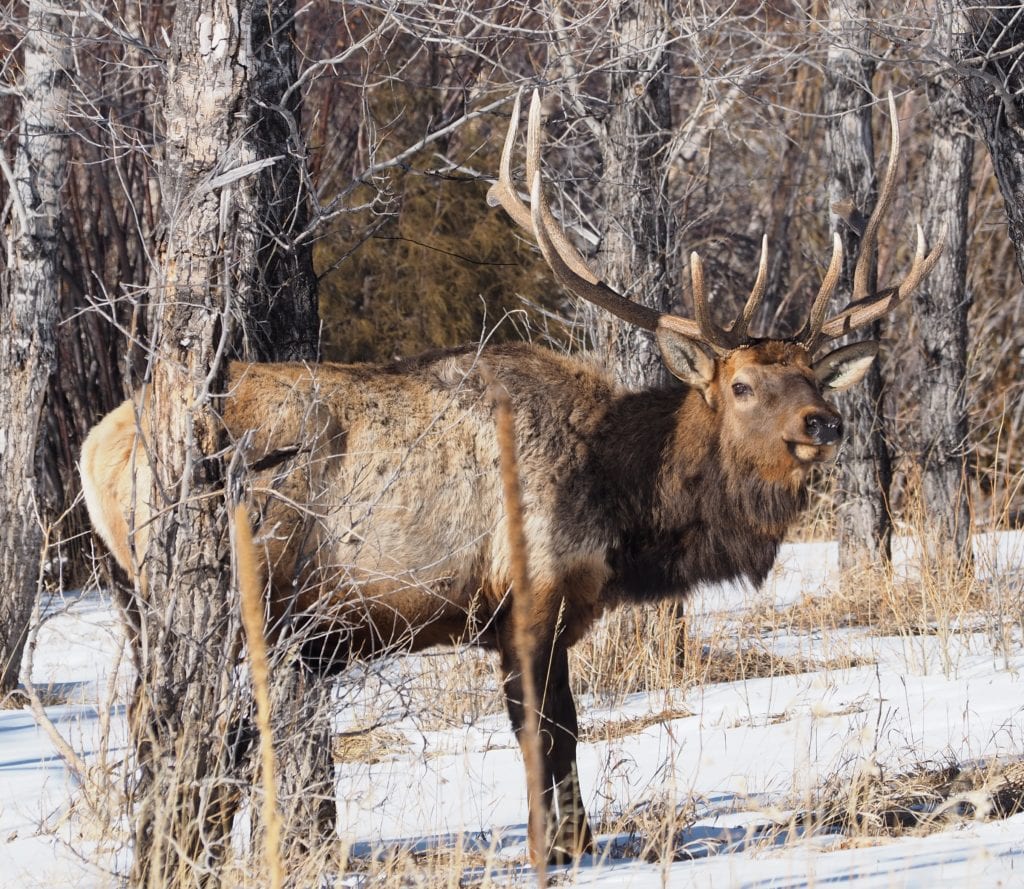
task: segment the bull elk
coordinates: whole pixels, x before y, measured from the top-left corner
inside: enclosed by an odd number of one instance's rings
[[[810,468],[833,458],[842,435],[841,417],[824,396],[859,382],[876,356],[877,342],[860,342],[814,357],[824,343],[870,323],[900,303],[933,267],[942,243],[927,254],[920,228],[913,266],[899,285],[868,294],[867,276],[881,218],[892,198],[899,146],[895,106],[890,96],[891,150],[881,194],[865,229],[849,307],[830,318],[826,309],[840,277],[842,248],[836,235],[830,264],[801,332],[790,338],[754,338],[747,329],[767,289],[765,247],[750,297],[731,326],[718,325],[710,315],[700,259],[690,256],[695,319],[656,312],[627,300],[595,276],[557,224],[544,199],[540,173],[540,102],[535,93],[529,116],[526,162],[530,206],[518,196],[509,171],[519,117],[518,98],[490,199],[535,237],[556,278],[571,293],[655,334],[666,367],[684,385],[662,390],[623,391],[589,362],[525,344],[459,349],[384,365],[232,364],[222,401],[224,426],[233,442],[248,441],[257,545],[266,576],[270,622],[305,621],[304,657],[324,674],[342,669],[351,659],[467,642],[499,652],[510,721],[522,736],[521,670],[532,670],[542,701],[544,808],[550,827],[549,854],[556,859],[590,850],[593,842],[576,773],[577,717],[569,681],[568,650],[610,606],[686,594],[701,582],[766,579],[786,532],[804,507]],[[80,470],[93,526],[126,570],[145,545],[149,468],[136,436],[147,433],[139,398],[124,403],[93,428],[82,449]],[[531,608],[535,663],[518,664],[509,619],[510,566],[494,419],[480,370],[481,362],[509,393],[514,411],[533,590]]]

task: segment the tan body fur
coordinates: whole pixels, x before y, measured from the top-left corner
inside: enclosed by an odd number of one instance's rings
[[[555,276],[571,293],[653,333],[667,368],[683,385],[667,391],[622,392],[587,362],[524,345],[457,351],[384,366],[232,365],[222,403],[225,428],[250,467],[257,543],[268,582],[272,633],[301,633],[305,662],[318,671],[340,670],[352,658],[461,641],[497,648],[501,658],[507,706],[517,734],[524,725],[522,673],[530,670],[542,701],[544,811],[555,818],[549,851],[554,858],[578,855],[594,846],[576,774],[577,718],[569,683],[567,652],[608,605],[688,593],[698,583],[744,578],[758,584],[768,575],[784,535],[806,502],[806,479],[812,465],[832,459],[842,435],[841,417],[823,396],[862,380],[877,352],[876,342],[852,343],[812,360],[823,344],[872,323],[908,296],[935,264],[943,241],[926,253],[922,230],[911,269],[900,284],[874,294],[867,293],[880,220],[892,198],[900,146],[895,102],[890,94],[890,159],[876,205],[864,227],[849,306],[830,319],[827,310],[842,271],[842,242],[834,235],[833,255],[804,326],[792,339],[761,339],[748,333],[767,287],[767,240],[750,297],[729,327],[712,320],[700,258],[689,257],[695,319],[663,314],[624,297],[595,276],[556,223],[544,196],[540,173],[541,99],[534,91],[529,112],[526,169],[531,206],[524,205],[511,172],[520,106],[515,100],[497,179],[488,196],[536,239]],[[128,401],[92,430],[82,450],[83,485],[92,522],[128,572],[145,548],[150,471],[137,433],[147,414]],[[533,661],[520,664],[511,637],[507,598],[511,577],[494,417],[479,372],[479,361],[508,392],[514,415],[532,587]]]
[[[467,639],[467,613],[486,625],[508,589],[509,559],[503,525],[497,449],[491,408],[473,367],[478,356],[469,353],[441,359],[410,372],[385,372],[368,366],[232,365],[224,418],[229,436],[237,441],[250,432],[248,461],[257,468],[253,478],[254,500],[261,510],[256,543],[265,550],[275,604],[298,594],[302,605],[349,624],[373,624],[374,630],[356,640],[355,647],[366,656],[392,647],[417,648]],[[149,479],[142,449],[136,448],[136,405],[128,400],[93,428],[83,448],[81,465],[87,504],[97,531],[125,570],[132,571],[131,551],[142,553]],[[567,573],[586,589],[587,613],[579,615],[573,636],[581,634],[600,610],[596,599],[607,572],[597,541],[554,539],[545,478],[563,475],[582,445],[568,437],[560,447],[522,456],[532,574],[537,590],[556,588]],[[539,350],[516,349],[517,373],[531,373],[524,360],[565,379],[544,398],[549,412],[587,417],[572,380],[585,379],[595,400],[607,400],[610,391],[602,376],[574,361]],[[288,465],[259,471],[259,464],[289,454]],[[132,547],[127,524],[132,513],[140,531]],[[354,590],[358,590],[356,614],[345,614]]]
[[[662,337],[666,363],[689,384],[669,391],[623,392],[590,363],[524,344],[449,353],[386,366],[232,364],[222,410],[228,436],[250,465],[257,545],[270,585],[271,633],[301,631],[308,663],[320,672],[339,670],[353,658],[464,641],[500,650],[510,713],[517,729],[522,725],[518,670],[508,633],[510,568],[494,417],[480,374],[480,362],[508,389],[514,413],[533,594],[532,615],[550,734],[548,805],[557,793],[561,813],[560,848],[578,851],[591,843],[575,774],[576,717],[569,686],[566,653],[608,605],[686,593],[698,582],[744,577],[760,583],[770,569],[783,535],[803,505],[806,475],[812,463],[833,456],[834,446],[816,441],[805,429],[807,416],[839,418],[821,397],[823,384],[802,347],[773,341],[743,349],[724,360],[690,353],[691,342]],[[127,571],[144,551],[149,479],[135,403],[128,400],[95,427],[83,447],[81,464],[86,500],[95,528]],[[858,349],[852,360],[866,368],[867,361]],[[755,395],[736,395],[743,385]]]
[[[671,530],[705,519],[689,532],[691,550],[715,542],[713,514],[727,514],[730,493],[754,540],[777,544],[795,513],[807,466],[782,450],[769,461],[770,449],[738,430],[735,442],[721,441],[715,413],[697,393],[620,393],[590,364],[525,345],[476,354],[469,352],[385,367],[332,365],[232,365],[223,418],[230,437],[237,442],[248,433],[248,462],[255,467],[254,497],[261,510],[257,543],[265,547],[275,603],[298,593],[303,605],[323,610],[326,597],[336,618],[358,590],[355,624],[373,623],[377,639],[355,647],[367,655],[398,645],[417,648],[466,639],[466,614],[486,624],[509,588],[509,568],[493,417],[475,366],[482,359],[509,390],[516,414],[531,570],[536,590],[570,598],[567,633],[578,640],[605,606],[635,598],[629,578],[614,577],[613,560],[623,523],[633,532]],[[90,434],[82,450],[82,471],[87,504],[96,529],[125,569],[131,572],[128,520],[143,530],[149,469],[136,442],[136,407],[130,400],[111,413]],[[683,593],[696,582],[767,571],[764,555],[729,561],[724,550],[709,564],[684,572],[676,589],[651,589],[652,594]],[[785,503],[757,515],[745,499],[753,480],[754,469]],[[736,449],[733,479],[717,465],[723,490],[707,492],[708,460],[726,445]],[[657,444],[669,454],[650,453],[652,426],[671,424]],[[654,482],[663,501],[636,502]],[[665,411],[699,414],[685,423]],[[603,503],[621,516],[594,515]],[[711,501],[704,517],[699,500]],[[289,457],[283,469],[274,457]]]

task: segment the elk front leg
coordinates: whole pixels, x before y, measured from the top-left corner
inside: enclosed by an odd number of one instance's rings
[[[551,859],[558,862],[578,858],[581,854],[593,852],[593,839],[586,812],[579,781],[576,754],[578,738],[578,726],[576,710],[570,686],[567,645],[556,641],[548,659],[541,654],[539,666],[547,672],[542,694],[543,729],[545,741],[550,740],[545,757],[549,767],[558,812],[556,828],[551,849]]]
[[[540,705],[541,750],[543,761],[543,806],[547,828],[547,857],[551,863],[560,864],[592,851],[593,841],[579,785],[576,761],[576,750],[578,729],[576,712],[569,684],[567,646],[556,640],[536,646],[532,669]],[[507,707],[513,728],[522,745],[525,716],[523,703],[522,668],[512,643],[510,626],[498,635]]]

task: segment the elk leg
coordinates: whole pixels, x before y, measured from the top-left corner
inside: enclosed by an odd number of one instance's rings
[[[510,627],[502,629],[508,632],[499,631],[499,649],[506,705],[510,720],[517,739],[522,747],[525,718],[524,696],[520,663],[515,651]],[[553,786],[546,749],[549,745],[544,737],[542,725],[542,749],[544,773],[542,777],[543,788],[543,797],[541,801],[543,807],[546,834],[550,834],[550,825],[553,819]],[[532,798],[528,805],[533,806]]]
[[[569,681],[568,646],[556,641],[549,660],[545,658],[546,678],[543,695],[543,709],[545,727],[551,738],[550,750],[546,751],[558,812],[558,817],[551,853],[552,860],[559,861],[571,860],[593,851],[593,839],[579,783],[576,755],[578,736],[577,715]]]
[[[567,650],[565,644],[557,641],[538,646],[532,667],[537,691],[541,701],[541,743],[544,773],[542,779],[544,788],[542,803],[548,828],[548,859],[555,864],[564,863],[592,850],[593,842],[578,782],[576,765],[577,723],[576,712],[569,685]],[[498,634],[507,708],[513,728],[522,745],[525,717],[520,664],[511,640],[511,627],[503,627]],[[557,818],[555,807],[556,799],[558,807]]]

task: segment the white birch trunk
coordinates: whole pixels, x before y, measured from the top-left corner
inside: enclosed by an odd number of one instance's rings
[[[11,186],[12,209],[6,234],[8,250],[0,295],[0,381],[0,415],[4,418],[0,434],[0,697],[12,691],[17,685],[28,622],[40,580],[42,533],[36,474],[42,407],[54,359],[60,278],[60,193],[66,175],[68,135],[67,118],[71,56],[67,21],[59,2],[32,2],[28,4],[24,50],[21,116]]]

